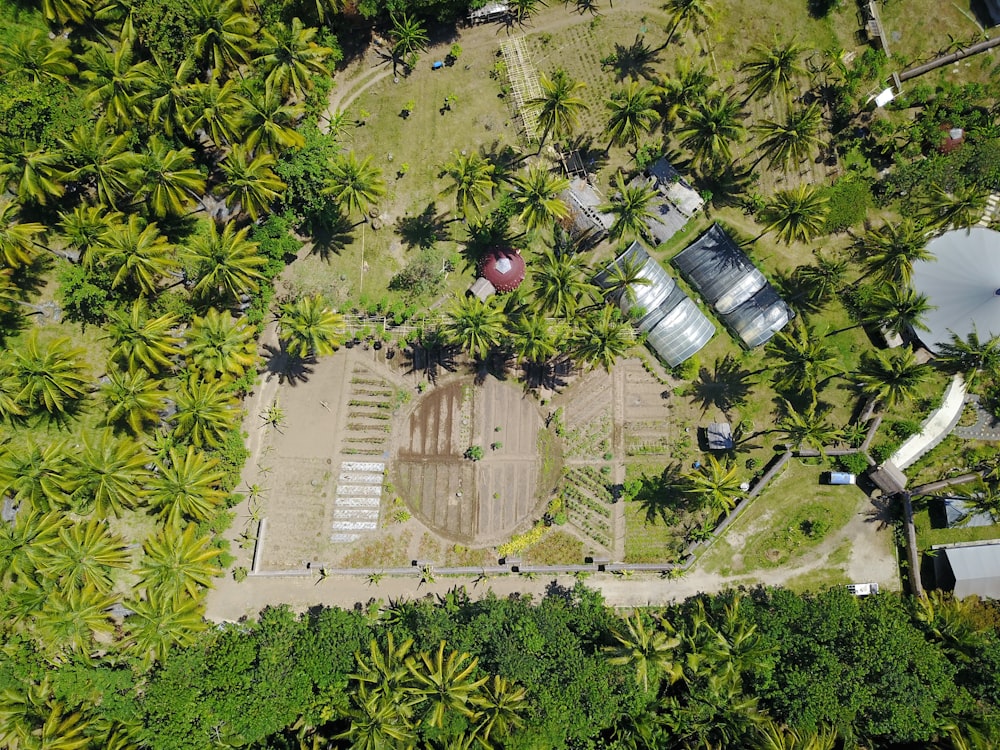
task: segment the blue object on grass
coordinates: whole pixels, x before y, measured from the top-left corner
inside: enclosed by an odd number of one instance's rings
[[[432,65],[432,70],[437,70],[443,67],[444,67],[444,62],[440,61],[435,61]]]

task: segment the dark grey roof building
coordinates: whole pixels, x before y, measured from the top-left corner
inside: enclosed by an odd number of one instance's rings
[[[674,264],[714,309],[729,329],[750,349],[764,344],[794,317],[794,313],[736,243],[718,224],[714,224],[693,243],[672,259]]]
[[[639,275],[650,283],[632,285],[629,294],[619,292],[616,299],[624,315],[631,317],[635,326],[647,335],[647,344],[672,367],[680,364],[695,354],[708,343],[715,331],[714,325],[666,272],[638,242],[634,243],[597,275],[593,281],[605,290],[614,286],[614,268],[623,268],[626,263],[638,265]]]
[[[934,558],[936,582],[939,588],[952,589],[956,598],[963,598],[972,595],[993,599],[1000,599],[1000,543],[996,542],[989,543],[970,543],[951,545],[939,545],[931,548],[939,552]]]
[[[966,498],[954,497],[948,497],[941,500],[948,528],[963,527],[981,527],[992,526],[995,522],[990,512],[977,511],[973,503]]]

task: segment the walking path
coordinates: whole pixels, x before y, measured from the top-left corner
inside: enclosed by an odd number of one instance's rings
[[[965,401],[966,390],[965,383],[961,375],[956,375],[945,392],[941,406],[926,419],[920,432],[908,439],[889,460],[901,470],[913,464],[917,459],[936,446],[952,431],[961,417]]]
[[[1000,441],[1000,420],[981,405],[980,398],[977,394],[967,396],[967,403],[971,404],[976,411],[977,421],[972,426],[958,427],[954,430],[954,434],[959,438],[989,441]]]
[[[978,227],[988,228],[997,212],[998,207],[1000,207],[1000,193],[992,193],[989,197],[982,217],[976,225]]]

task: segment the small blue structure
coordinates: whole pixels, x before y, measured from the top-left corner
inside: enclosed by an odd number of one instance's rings
[[[432,70],[437,70],[443,67],[444,67],[444,62],[440,61],[435,61],[432,65]]]
[[[831,485],[851,485],[856,484],[856,477],[853,473],[843,472],[827,472],[825,475],[825,483]]]

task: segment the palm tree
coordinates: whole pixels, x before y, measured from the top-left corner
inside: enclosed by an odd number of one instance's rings
[[[783,416],[778,426],[786,436],[789,443],[797,449],[801,449],[803,443],[808,444],[820,452],[821,457],[825,457],[825,447],[840,442],[843,438],[843,431],[833,426],[826,418],[826,414],[817,408],[815,400],[811,401],[805,409],[801,411],[795,409],[788,401],[783,399]]]
[[[797,76],[805,76],[806,72],[800,61],[803,50],[801,46],[793,42],[782,45],[776,40],[772,46],[756,45],[752,48],[754,55],[740,67],[746,74],[746,99],[756,96],[760,98],[778,92],[787,102]]]
[[[212,379],[204,379],[200,373],[192,372],[187,379],[183,380],[176,395],[175,429],[177,436],[198,447],[202,446],[215,447],[222,445],[227,435],[233,428],[239,416],[236,400],[224,382]]]
[[[112,287],[117,288],[124,285],[142,295],[153,295],[158,289],[161,278],[178,265],[172,248],[160,233],[155,223],[144,225],[137,215],[129,215],[128,222],[109,234],[105,244],[98,249],[100,261],[107,266],[112,275]]]
[[[932,259],[933,255],[927,248],[927,232],[911,218],[905,218],[897,223],[886,224],[878,228],[867,231],[857,242],[855,246],[864,261],[869,273],[879,280],[887,283],[906,285],[911,281],[913,263]]]
[[[824,338],[818,335],[805,324],[801,324],[786,329],[775,336],[769,344],[769,354],[775,358],[774,371],[774,380],[776,391],[790,391],[797,395],[810,394],[813,399],[822,381],[832,376],[843,374],[838,355],[826,342]]]
[[[821,194],[819,187],[802,183],[795,188],[778,192],[765,207],[762,213],[762,219],[766,222],[765,231],[777,230],[778,235],[787,245],[794,241],[800,241],[806,243],[821,233],[828,210],[828,198]]]
[[[306,27],[298,17],[292,19],[290,25],[283,24],[261,31],[261,37],[257,44],[258,57],[254,59],[266,76],[266,86],[280,92],[284,96],[302,98],[312,87],[312,75],[329,75],[325,60],[334,52],[331,48],[318,45],[314,42],[318,29],[311,27]]]
[[[412,657],[407,660],[407,666],[414,679],[414,688],[430,704],[423,720],[431,726],[442,730],[447,718],[461,715],[470,720],[476,713],[471,706],[479,690],[487,681],[487,676],[475,680],[474,675],[478,665],[478,659],[457,651],[451,651],[445,656],[446,641],[441,640],[435,654],[422,653],[416,658]]]
[[[14,522],[0,524],[0,580],[7,584],[33,580],[36,569],[43,560],[45,548],[53,544],[58,544],[58,534],[61,529],[68,525],[69,521],[64,513],[31,511],[19,514]]]
[[[617,360],[635,343],[633,328],[627,321],[623,320],[617,307],[606,305],[579,321],[579,327],[572,332],[570,338],[570,348],[574,356],[588,366],[601,364],[609,373]]]
[[[138,189],[136,193],[137,200],[145,200],[150,211],[157,217],[181,215],[193,200],[202,194],[205,188],[205,179],[195,166],[192,148],[172,149],[155,135],[149,142],[148,149],[141,158],[140,165],[134,173]]]
[[[258,358],[256,353],[255,328],[244,318],[234,319],[230,312],[220,313],[212,307],[203,317],[195,316],[188,332],[185,353],[190,365],[211,376],[217,376],[223,380],[237,380],[256,365]]]
[[[218,78],[223,71],[236,69],[250,60],[250,51],[254,45],[254,36],[257,30],[256,24],[243,13],[240,0],[196,0],[191,5],[195,26],[202,31],[194,38],[194,53],[212,73],[212,79]]]
[[[960,186],[948,190],[937,184],[932,184],[926,193],[920,199],[919,215],[923,217],[928,226],[941,229],[949,227],[956,228],[968,228],[978,223],[984,214],[989,196],[989,191],[976,185]]]
[[[918,362],[912,350],[905,348],[867,352],[863,355],[858,369],[857,382],[863,394],[881,402],[885,408],[891,409],[899,403],[910,402],[931,373],[930,365]]]
[[[22,78],[35,85],[53,81],[65,82],[67,78],[77,73],[77,68],[72,59],[72,51],[65,39],[50,40],[45,33],[37,29],[22,29],[8,42],[0,45],[0,70],[8,75]]]
[[[191,113],[187,105],[193,89],[191,81],[196,71],[194,61],[188,57],[177,66],[171,61],[154,56],[142,87],[149,104],[148,124],[161,130],[165,135],[172,138],[177,133],[189,134]]]
[[[369,644],[370,658],[365,658],[359,653],[354,654],[358,670],[350,677],[358,683],[359,692],[372,699],[380,705],[388,705],[394,709],[394,716],[399,719],[399,710],[405,710],[413,705],[408,701],[411,685],[412,677],[407,666],[406,660],[414,640],[410,638],[397,646],[390,629],[386,635],[386,645],[384,649],[374,637]]]
[[[644,236],[647,231],[646,221],[656,219],[656,213],[651,209],[658,196],[658,191],[649,183],[641,180],[634,184],[625,185],[623,174],[619,171],[616,175],[615,185],[617,192],[612,196],[609,204],[603,206],[599,209],[614,216],[614,220],[608,232],[609,238],[623,243]]]
[[[167,393],[162,389],[160,382],[153,379],[145,369],[138,368],[125,370],[110,370],[107,375],[108,381],[100,389],[105,408],[104,422],[109,425],[126,424],[135,436],[141,436],[149,425],[157,423],[160,419],[159,412],[163,409]]]
[[[355,212],[364,217],[368,211],[386,192],[385,184],[381,176],[381,170],[371,165],[372,156],[368,156],[362,161],[358,161],[353,151],[338,158],[330,165],[328,182],[322,193],[332,196],[336,202],[350,214]]]
[[[47,579],[58,584],[59,589],[79,589],[90,588],[98,592],[107,593],[113,588],[112,571],[130,568],[131,556],[122,537],[111,532],[106,520],[90,519],[83,522],[72,524],[59,529],[59,543],[46,548],[46,556],[39,569],[40,573]]]
[[[662,48],[669,46],[673,39],[675,33],[679,30],[683,33],[689,30],[698,30],[709,25],[714,19],[714,11],[709,0],[667,0],[663,8],[669,15],[671,24],[667,39]]]
[[[140,157],[128,148],[128,136],[109,132],[107,123],[102,120],[95,124],[76,128],[68,139],[60,139],[65,166],[64,181],[78,184],[96,198],[97,203],[114,209],[121,197],[129,192],[133,173],[140,165]]]
[[[934,308],[926,295],[914,291],[911,287],[885,284],[880,287],[869,303],[869,309],[865,311],[865,322],[877,324],[898,335],[903,335],[912,329],[929,330],[924,321],[925,316]]]
[[[74,347],[68,337],[55,338],[42,345],[35,329],[8,356],[12,358],[11,371],[21,387],[16,400],[27,408],[41,408],[53,415],[63,414],[87,394],[88,380],[83,362],[85,353],[82,349]]]
[[[164,660],[172,646],[189,646],[197,641],[199,632],[205,629],[203,600],[194,598],[176,599],[147,591],[146,598],[126,603],[132,614],[125,620],[130,639],[130,650],[142,658],[147,664],[153,660]]]
[[[78,206],[71,212],[60,212],[59,226],[66,246],[77,252],[79,263],[89,269],[94,265],[112,232],[117,231],[121,224],[122,214],[109,211],[104,207],[86,206]]]
[[[692,151],[694,161],[699,164],[716,165],[733,161],[730,143],[741,141],[745,134],[742,106],[727,93],[714,92],[703,96],[692,106],[682,111],[683,127],[676,131],[682,146]]]
[[[247,87],[244,100],[244,115],[241,129],[243,142],[246,147],[256,150],[259,146],[276,155],[286,148],[301,148],[305,143],[305,137],[295,129],[295,125],[305,112],[304,106],[300,104],[286,104],[282,97],[280,90],[271,85],[260,87]]]
[[[104,431],[99,437],[85,439],[82,450],[73,460],[73,465],[70,475],[75,484],[71,499],[75,511],[79,513],[96,513],[98,517],[121,516],[124,509],[133,509],[145,494],[144,485],[149,476],[146,466],[149,462],[149,457],[133,439],[116,439],[110,431]]]
[[[253,221],[270,211],[272,204],[283,197],[287,185],[277,177],[273,170],[277,160],[270,153],[264,152],[253,154],[241,144],[235,144],[219,165],[220,169],[225,176],[225,184],[227,189],[226,204],[231,208],[235,205]]]
[[[938,353],[937,362],[948,371],[962,374],[967,384],[972,389],[980,379],[992,380],[1000,370],[1000,337],[992,336],[984,341],[980,337],[975,325],[964,339],[951,331],[951,342],[936,342],[936,348]]]
[[[527,694],[525,689],[500,676],[493,676],[481,687],[481,695],[477,703],[479,708],[478,723],[476,729],[478,735],[487,743],[494,732],[502,739],[509,736],[523,725],[522,713]]]
[[[179,323],[178,317],[171,312],[155,318],[149,316],[146,305],[141,299],[133,303],[129,313],[119,312],[111,314],[106,339],[111,342],[110,361],[117,363],[132,371],[143,368],[154,374],[163,369],[173,369],[173,359],[180,355],[180,339],[169,332]]]
[[[506,334],[506,318],[502,310],[488,302],[478,299],[472,295],[458,300],[448,311],[448,319],[445,325],[445,332],[449,341],[467,351],[474,359],[482,361],[500,344]]]
[[[54,440],[49,442],[14,446],[7,442],[0,456],[0,495],[7,496],[17,505],[27,502],[26,512],[46,513],[67,507],[75,484],[68,470],[69,466],[66,443]]]
[[[650,628],[641,613],[637,611],[630,617],[622,619],[625,629],[613,628],[610,633],[618,643],[605,649],[609,656],[608,663],[624,666],[634,666],[638,683],[648,692],[651,675],[656,686],[661,676],[668,675],[673,683],[678,676],[672,652],[681,644],[681,639],[674,634],[673,628],[667,625],[665,630],[657,627]]]
[[[23,141],[19,146],[10,141],[0,143],[0,186],[6,186],[9,191],[15,194],[18,201],[23,204],[35,204],[46,207],[50,198],[63,196],[65,190],[62,181],[64,176],[59,169],[61,158],[57,152],[40,148],[31,148]]]
[[[630,256],[608,267],[606,279],[602,283],[604,299],[619,302],[624,300],[631,305],[636,301],[637,294],[636,287],[652,285],[652,280],[645,275],[645,264]]]
[[[347,714],[349,727],[332,738],[351,741],[350,748],[358,750],[377,750],[381,748],[407,748],[415,746],[416,734],[408,721],[400,716],[398,708],[394,705],[369,694],[363,684],[353,698],[352,705]]]
[[[45,649],[60,655],[67,651],[80,655],[84,660],[88,660],[96,645],[95,637],[99,636],[105,641],[115,630],[107,611],[116,603],[118,596],[89,587],[79,588],[66,588],[60,587],[48,593],[41,608],[35,615],[34,630],[36,636]],[[39,744],[35,747],[53,747]]]
[[[258,244],[247,240],[249,227],[237,230],[234,222],[227,223],[220,235],[216,222],[212,221],[208,223],[208,231],[195,236],[188,245],[188,259],[193,265],[197,280],[192,289],[193,295],[203,300],[210,299],[214,300],[237,301],[245,295],[256,291],[263,276],[259,269],[268,262],[259,252]]]
[[[567,253],[557,254],[547,248],[538,259],[533,268],[534,285],[532,291],[536,306],[540,314],[566,319],[572,318],[589,293],[596,292],[596,288],[588,280],[590,272],[582,255]]]
[[[605,102],[606,109],[610,112],[604,133],[609,137],[608,150],[612,144],[622,147],[631,144],[634,150],[638,148],[638,141],[641,135],[649,132],[659,118],[656,105],[659,100],[655,88],[632,81],[613,93]]]
[[[709,455],[699,469],[686,475],[687,485],[686,492],[696,497],[717,516],[722,515],[734,508],[741,492],[741,481],[736,467],[728,462],[722,463],[715,456]]]
[[[707,95],[710,87],[714,83],[714,79],[705,66],[695,66],[689,58],[680,58],[676,61],[674,74],[661,81],[657,92],[659,104],[666,120],[672,122],[682,113],[695,106],[697,102]]]
[[[772,169],[780,165],[785,172],[809,158],[813,152],[822,142],[818,134],[822,119],[822,111],[815,102],[807,107],[789,110],[784,121],[764,120],[753,128],[763,137],[759,145],[760,155],[757,161],[767,157]]]
[[[44,225],[36,222],[19,222],[19,205],[11,200],[0,200],[0,263],[14,270],[34,262],[42,246],[37,243],[35,238],[45,233],[46,229]]]
[[[528,106],[538,108],[538,123],[542,126],[543,130],[539,143],[539,150],[550,134],[554,135],[557,139],[571,135],[578,125],[580,115],[587,107],[586,103],[578,94],[585,87],[584,83],[571,79],[563,68],[557,68],[550,79],[543,74],[540,79],[541,95],[527,102]]]
[[[137,119],[144,120],[142,85],[148,76],[149,62],[137,62],[132,42],[123,42],[115,49],[96,43],[90,43],[86,53],[81,58],[85,66],[80,75],[91,86],[86,99],[89,105],[101,105],[113,128],[127,130]]]
[[[546,227],[555,221],[569,216],[569,208],[563,200],[557,196],[570,186],[567,179],[553,175],[541,166],[532,166],[524,175],[516,175],[511,179],[512,187],[511,197],[515,205],[520,211],[519,218],[528,228],[533,230]]]
[[[188,524],[182,532],[178,526],[169,523],[165,528],[147,539],[143,545],[144,556],[139,569],[140,583],[149,591],[154,591],[160,597],[178,599],[186,592],[190,597],[197,597],[199,589],[211,587],[211,578],[222,575],[223,571],[217,563],[222,551],[212,544],[212,536],[200,533],[194,524]]]
[[[82,24],[90,14],[93,3],[88,0],[41,0],[41,8],[46,19],[52,21],[61,26],[67,26],[71,24]]]
[[[333,353],[341,345],[346,329],[343,316],[328,308],[320,295],[308,295],[280,306],[279,327],[284,348],[292,357],[303,359],[314,356],[326,356]]]
[[[540,315],[533,315],[525,314],[517,317],[511,328],[513,347],[516,355],[522,360],[532,364],[539,364],[547,361],[559,352],[558,342],[561,337],[561,331],[553,327],[546,318]]]
[[[391,51],[394,71],[398,62],[403,62],[409,67],[407,60],[412,56],[426,49],[429,39],[423,24],[417,19],[404,13],[398,17],[390,13],[392,27],[390,34],[392,41]]]
[[[183,520],[207,521],[225,500],[226,494],[219,486],[225,475],[217,459],[213,458],[189,445],[185,453],[171,448],[166,461],[155,460],[156,470],[148,484],[148,503],[155,508],[166,526],[180,530]]]
[[[229,80],[221,84],[214,79],[206,83],[194,83],[187,93],[188,127],[191,134],[202,132],[212,143],[218,149],[237,140],[248,103],[240,94],[236,82]],[[264,122],[258,114],[258,125]]]
[[[449,161],[443,165],[442,171],[450,182],[441,194],[454,193],[459,216],[466,219],[470,214],[470,204],[475,215],[479,215],[484,205],[492,199],[496,183],[494,177],[495,165],[482,156],[476,153],[466,155],[455,151]]]

